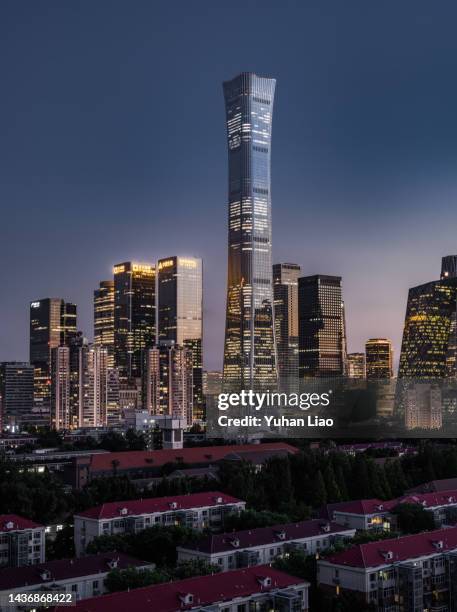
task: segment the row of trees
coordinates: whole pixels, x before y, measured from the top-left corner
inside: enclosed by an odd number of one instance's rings
[[[420,446],[416,455],[409,455],[402,458],[387,458],[383,464],[364,454],[352,456],[332,450],[325,451],[303,448],[299,453],[283,458],[271,458],[259,472],[248,462],[222,463],[219,470],[220,484],[211,479],[163,479],[153,488],[140,489],[125,476],[119,475],[91,481],[82,491],[68,491],[57,476],[46,471],[40,474],[28,471],[28,467],[5,459],[0,461],[0,513],[17,513],[42,523],[61,522],[74,513],[105,502],[190,493],[218,488],[247,501],[248,507],[257,511],[265,511],[282,514],[293,520],[309,517],[314,510],[327,503],[356,499],[370,498],[389,499],[402,495],[408,488],[428,480],[457,477],[457,446],[453,443],[441,444],[425,443]],[[167,472],[173,471],[177,467],[171,464]]]

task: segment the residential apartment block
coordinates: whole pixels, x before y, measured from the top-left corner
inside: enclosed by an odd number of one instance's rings
[[[105,503],[105,504],[84,511],[74,516],[74,535],[76,555],[80,556],[84,554],[87,546],[95,537],[103,535],[112,535],[130,532],[136,533],[154,525],[174,525],[178,524],[198,530],[219,527],[223,524],[224,517],[228,514],[244,510],[245,502],[233,497],[217,491],[185,495]]]
[[[73,612],[125,612],[125,610],[148,610],[156,612],[178,612],[182,610],[204,612],[246,612],[250,610],[281,610],[281,612],[307,612],[309,608],[308,601],[309,582],[292,576],[268,566],[260,566],[225,573],[197,577],[120,592],[86,600],[72,608]]]
[[[322,590],[332,597],[338,596],[346,592],[354,593],[361,601],[374,605],[375,609],[384,612],[414,612],[425,610],[452,612],[457,610],[457,527],[363,544],[318,561],[318,583]]]
[[[0,566],[18,567],[37,564],[44,562],[45,558],[45,527],[30,520],[13,514],[4,515],[0,515]]]
[[[13,612],[21,607],[10,604],[7,607],[3,605],[8,595],[40,591],[51,591],[56,590],[62,593],[73,593],[77,601],[83,599],[101,595],[107,592],[104,582],[109,572],[114,569],[125,569],[129,567],[134,567],[138,569],[152,569],[154,565],[143,562],[122,553],[107,553],[87,556],[79,559],[67,559],[51,561],[32,566],[17,568],[5,568],[0,573],[0,612]]]
[[[222,571],[271,563],[275,559],[282,556],[295,549],[303,550],[307,554],[314,554],[331,546],[338,540],[352,538],[356,530],[343,527],[335,523],[317,519],[295,523],[281,524],[269,527],[238,531],[208,536],[191,546],[177,548],[178,556],[178,562],[200,559],[206,562],[220,567]]]
[[[413,504],[418,505],[433,515],[435,526],[451,525],[456,522],[457,514],[457,489],[431,493],[414,493],[386,501],[378,499],[361,500],[337,503],[327,505],[323,515],[343,525],[360,530],[377,530],[388,531],[395,528],[396,520],[393,510],[400,504]]]

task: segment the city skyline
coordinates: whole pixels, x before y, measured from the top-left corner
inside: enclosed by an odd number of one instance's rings
[[[219,23],[220,11],[214,6],[203,15],[182,6],[182,18],[171,35],[149,27],[154,19],[177,21],[171,8],[154,9],[140,2],[128,15],[117,2],[110,4],[110,23],[106,24],[103,3],[93,9],[89,21],[85,9],[56,8],[50,17],[30,3],[27,24],[12,3],[2,5],[2,48],[12,59],[5,72],[7,95],[0,102],[7,124],[1,146],[0,199],[7,204],[2,218],[6,225],[1,283],[10,289],[1,296],[0,360],[27,360],[28,302],[47,296],[58,296],[78,304],[80,327],[90,338],[92,326],[92,292],[118,261],[155,261],[171,252],[202,257],[205,267],[205,368],[222,368],[225,298],[226,151],[220,82],[246,69],[277,78],[272,178],[273,216],[273,262],[293,261],[301,266],[303,275],[326,274],[342,276],[349,352],[361,351],[368,337],[391,337],[398,360],[408,289],[434,278],[435,262],[443,255],[457,251],[453,228],[457,224],[455,162],[456,125],[453,119],[457,90],[447,75],[453,72],[457,51],[451,25],[456,8],[429,13],[425,3],[414,3],[414,20],[406,7],[377,9],[336,6],[326,15],[315,7],[293,8],[287,18],[271,19],[277,9],[271,4],[267,18],[246,7],[236,46],[229,44],[231,32]],[[82,46],[77,29],[89,22],[93,24]],[[62,32],[62,52],[55,56],[56,32]],[[158,96],[154,82],[167,82],[166,92]],[[184,105],[180,103],[182,87],[190,93]],[[206,75],[195,89],[196,70]],[[159,48],[170,48],[171,53],[157,54]],[[377,25],[367,27],[369,14]],[[122,38],[125,23],[131,33]],[[386,31],[391,42],[386,50]],[[258,44],[265,37],[270,45]],[[183,148],[182,133],[188,134]]]

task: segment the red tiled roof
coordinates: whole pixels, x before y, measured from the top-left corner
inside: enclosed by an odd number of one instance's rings
[[[34,522],[26,518],[13,514],[4,514],[0,516],[0,532],[11,532],[19,530],[42,528],[43,525]]]
[[[261,453],[269,451],[286,451],[293,454],[299,452],[297,448],[285,443],[267,443],[263,444],[233,445],[175,449],[167,449],[151,451],[132,451],[107,453],[92,455],[90,464],[92,472],[105,471],[113,471],[115,462],[116,469],[122,470],[146,467],[159,467],[169,463],[200,464],[212,463],[224,459],[227,454],[235,452],[239,453],[252,452]]]
[[[395,505],[406,503],[411,504],[420,504],[425,508],[429,508],[439,506],[444,506],[452,504],[457,504],[457,489],[447,490],[447,491],[428,493],[423,493],[410,494],[396,499],[388,503],[395,503]]]
[[[373,498],[375,499],[366,499],[343,502],[332,504],[328,504],[326,508],[331,519],[333,517],[333,513],[338,511],[352,514],[365,515],[377,514],[380,512],[385,512],[389,510],[391,502]]]
[[[357,500],[345,502],[340,502],[326,505],[321,512],[321,516],[332,519],[335,512],[341,512],[360,515],[369,515],[389,512],[398,505],[404,503],[421,505],[425,508],[429,508],[437,506],[443,506],[453,504],[457,504],[457,489],[447,491],[443,491],[438,493],[415,493],[385,501],[379,499]]]
[[[109,572],[112,568],[108,564],[115,559],[118,569],[123,569],[133,566],[144,566],[149,564],[122,553],[112,552],[93,555],[72,559],[55,560],[35,565],[0,569],[0,591],[26,586],[39,585],[52,581],[58,581]],[[44,575],[45,571],[49,572],[49,577]]]
[[[247,597],[253,594],[280,588],[287,588],[294,585],[307,584],[305,580],[294,577],[268,566],[258,566],[223,573],[193,578],[136,589],[83,600],[78,602],[71,612],[125,612],[125,610],[147,610],[155,612],[175,612],[218,602],[226,602],[239,597]],[[193,603],[187,605],[183,603],[183,597],[187,594],[193,595]],[[260,581],[267,577],[271,578],[271,586],[263,586]]]
[[[446,479],[434,480],[417,486],[409,490],[409,493],[422,492],[438,492],[452,490],[457,488],[457,478],[448,478]]]
[[[425,556],[457,549],[457,527],[439,530],[363,544],[355,546],[345,551],[329,557],[323,561],[338,565],[366,568],[376,567]],[[387,558],[388,551],[392,554],[391,558]],[[439,548],[438,542],[442,542],[442,548]]]
[[[264,545],[271,543],[281,543],[281,541],[288,541],[317,536],[323,536],[330,534],[355,531],[334,522],[329,522],[317,519],[294,523],[280,524],[269,527],[265,527],[248,530],[237,531],[209,536],[201,539],[194,545],[182,547],[187,550],[197,550],[203,552],[212,554],[229,550],[241,550],[247,548]],[[235,547],[232,542],[239,540],[239,545]],[[279,537],[279,533],[284,533],[284,537]]]
[[[187,509],[228,504],[240,503],[242,501],[234,497],[217,491],[199,493],[175,496],[111,502],[100,505],[78,513],[74,516],[96,519],[109,519],[124,516],[137,516],[143,514],[149,514],[159,512],[166,512],[172,510],[183,510]],[[171,506],[176,503],[176,507]],[[218,502],[219,497],[222,501]],[[125,509],[125,512],[120,512]]]

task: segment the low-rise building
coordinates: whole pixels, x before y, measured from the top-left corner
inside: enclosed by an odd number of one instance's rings
[[[154,585],[129,591],[119,592],[83,601],[72,608],[73,612],[125,612],[125,610],[148,610],[156,612],[178,612],[187,611],[210,612],[247,612],[247,610],[279,610],[283,612],[307,612],[309,608],[308,601],[309,582],[300,578],[294,577],[268,566],[253,567],[224,573],[191,578],[174,582]]]
[[[119,475],[124,475],[136,482],[143,485],[158,477],[163,477],[163,466],[174,465],[176,469],[183,468],[200,468],[217,466],[221,462],[227,460],[234,462],[249,461],[259,470],[271,457],[285,457],[299,452],[297,448],[282,442],[266,442],[259,444],[231,445],[199,447],[190,447],[179,449],[170,448],[159,450],[116,452],[100,454],[94,454],[90,456],[75,458],[70,466],[66,469],[65,476],[66,483],[76,488],[83,488],[91,479]]]
[[[18,568],[7,568],[0,571],[0,611],[11,612],[21,607],[21,604],[4,605],[10,595],[42,591],[47,593],[51,592],[72,593],[77,600],[98,596],[107,592],[104,582],[109,572],[115,568],[122,569],[133,567],[140,569],[153,569],[154,565],[136,559],[122,553],[107,553],[87,556],[79,559],[72,559],[56,560],[36,565]]]
[[[154,525],[173,525],[178,524],[198,530],[221,527],[224,517],[228,514],[234,512],[238,513],[245,509],[245,502],[229,495],[216,491],[176,496],[135,500],[106,503],[79,513],[74,516],[74,533],[75,549],[78,556],[84,554],[87,546],[95,537],[103,535],[114,535],[129,532],[136,533]]]
[[[439,492],[411,494],[385,501],[378,499],[359,500],[329,504],[323,509],[321,516],[358,530],[366,530],[389,531],[395,529],[396,523],[395,508],[402,504],[413,504],[421,507],[432,514],[436,527],[457,523],[457,489]]]
[[[333,522],[329,522],[316,519],[311,520],[213,535],[203,538],[193,545],[177,548],[179,562],[200,559],[210,564],[217,565],[222,571],[271,563],[275,559],[283,556],[293,550],[301,550],[308,554],[313,554],[326,549],[335,544],[338,540],[352,538],[357,530],[346,528]]]
[[[391,512],[392,507],[390,501],[386,501],[375,499],[358,500],[329,504],[321,511],[321,516],[327,518],[347,527],[363,531],[377,530],[378,531],[391,531],[394,518]]]
[[[45,527],[26,518],[13,514],[4,514],[0,516],[0,567],[8,566],[13,567],[18,567],[37,564],[44,562],[45,558]]]
[[[439,530],[358,545],[338,554],[319,560],[317,576],[320,588],[332,598],[350,592],[364,602],[374,605],[376,610],[387,612],[429,610],[448,612],[454,609],[457,593],[457,528],[448,528]]]

